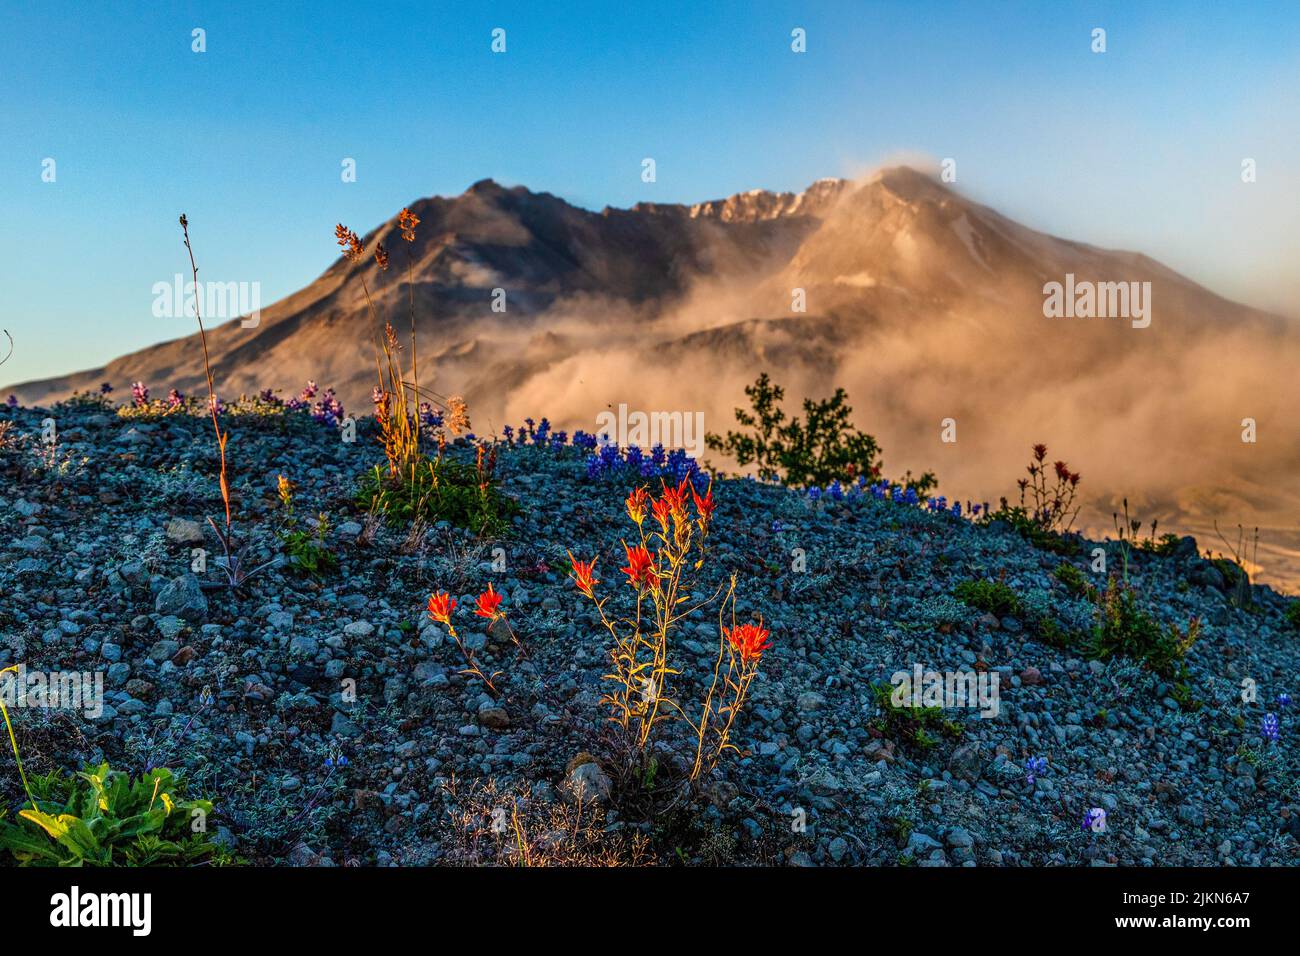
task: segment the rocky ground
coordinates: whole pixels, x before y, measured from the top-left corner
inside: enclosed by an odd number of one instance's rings
[[[104,759],[134,773],[161,764],[185,771],[191,791],[216,802],[220,839],[248,862],[323,865],[510,861],[513,846],[492,827],[504,813],[555,847],[555,859],[781,865],[1281,865],[1299,860],[1300,815],[1294,726],[1278,695],[1299,692],[1300,634],[1283,616],[1290,599],[1256,586],[1245,609],[1230,602],[1221,574],[1186,541],[1172,556],[1137,555],[1129,576],[1161,621],[1203,620],[1202,637],[1189,653],[1191,706],[1179,705],[1170,685],[1133,660],[1092,661],[1043,641],[1028,622],[977,611],[952,597],[960,581],[1001,578],[1040,619],[1086,628],[1092,610],[1054,576],[1063,557],[1033,548],[1011,530],[868,497],[836,502],[743,480],[721,480],[701,594],[737,571],[741,617],[762,617],[773,637],[736,736],[744,754],[724,760],[708,787],[668,812],[627,797],[614,779],[609,726],[600,702],[609,636],[565,576],[566,550],[597,558],[601,587],[625,602],[619,539],[629,534],[622,483],[588,480],[581,452],[511,446],[499,456],[500,487],[523,507],[508,536],[488,541],[441,524],[412,537],[405,528],[375,527],[351,501],[358,475],[382,457],[364,426],[354,444],[304,415],[230,419],[235,527],[258,563],[281,557],[276,476],[293,479],[300,517],[327,512],[339,567],[318,582],[279,563],[235,591],[220,586],[219,546],[204,518],[220,514],[210,421],[183,414],[146,422],[88,404],[0,411],[11,426],[0,460],[0,666],[104,672],[107,704],[96,720],[68,710],[11,709],[28,774]],[[944,715],[961,729],[928,749],[889,734],[871,685],[919,663],[927,669],[997,672],[1001,691],[997,718],[952,709]],[[501,700],[464,675],[457,648],[423,610],[431,590],[449,590],[465,607],[492,582],[528,655],[466,613],[459,630],[500,677]],[[697,692],[717,652],[716,620],[701,614],[677,638],[682,698]],[[22,796],[15,773],[3,772],[0,785],[11,810]],[[1091,807],[1106,810],[1105,829],[1086,832],[1079,822]],[[573,781],[584,780],[596,803],[574,807]],[[1268,712],[1281,717],[1277,743],[1260,736]],[[193,548],[208,551],[207,572],[191,573]],[[1031,784],[1025,774],[1029,757],[1047,761]],[[57,440],[42,441],[45,420],[55,421]],[[1244,680],[1257,687],[1257,701],[1243,702]],[[1070,560],[1088,574],[1087,551]]]

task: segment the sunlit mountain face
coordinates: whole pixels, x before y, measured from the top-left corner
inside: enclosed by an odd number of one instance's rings
[[[208,344],[223,395],[274,388],[293,395],[309,380],[336,387],[347,409],[368,413],[374,377],[374,336],[387,319],[406,335],[414,313],[423,384],[468,399],[476,431],[485,434],[545,414],[557,428],[589,430],[611,408],[703,412],[708,431],[725,432],[748,384],[764,369],[796,399],[847,388],[857,424],[881,440],[887,474],[933,469],[949,498],[991,502],[1012,497],[1035,441],[1082,474],[1079,529],[1109,534],[1122,499],[1146,528],[1195,534],[1202,548],[1228,553],[1245,528],[1245,562],[1264,579],[1293,589],[1300,580],[1300,505],[1293,484],[1300,444],[1289,410],[1297,405],[1297,338],[1287,320],[1226,300],[1141,254],[1102,249],[1029,230],[912,168],[895,166],[858,181],[822,179],[800,194],[753,191],[694,205],[641,204],[630,209],[583,210],[551,195],[482,180],[457,197],[425,199],[410,206],[421,222],[414,242],[402,242],[395,215],[363,238],[391,250],[390,269],[338,260],[306,288],[264,309],[255,328],[235,319],[210,331]],[[125,355],[100,368],[12,388],[24,403],[46,402],[107,382],[195,391],[203,386],[202,352],[190,338]],[[363,275],[374,301],[373,316],[362,289]]]

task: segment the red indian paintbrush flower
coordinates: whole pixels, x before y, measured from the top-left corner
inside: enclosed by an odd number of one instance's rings
[[[666,501],[674,515],[683,514],[685,510],[686,493],[689,482],[689,477],[683,479],[676,488],[671,488],[664,484],[663,489],[662,500]]]
[[[625,542],[624,546],[628,561],[628,566],[621,569],[628,576],[630,585],[639,589],[644,587],[657,588],[659,581],[659,576],[655,568],[653,560],[644,544],[629,548]]]
[[[757,625],[748,623],[729,628],[724,628],[723,632],[728,641],[745,663],[756,662],[761,658],[764,651],[770,647],[769,631],[761,626],[761,622]]]
[[[712,479],[710,479],[709,486],[704,495],[702,496],[697,493],[693,485],[691,487],[691,492],[694,503],[702,523],[706,525],[710,519],[715,508],[715,503],[712,494]]]
[[[665,533],[667,533],[669,527],[672,511],[672,507],[670,502],[664,498],[660,498],[654,500],[651,504],[651,510],[655,518]]]
[[[457,603],[446,591],[430,595],[427,611],[432,619],[447,626],[451,626],[451,614]]]
[[[495,621],[499,617],[504,617],[504,612],[498,610],[503,596],[495,591],[491,583],[486,591],[480,594],[477,599],[475,615]]]
[[[595,601],[594,586],[598,581],[594,574],[595,559],[585,562],[575,558],[570,551],[568,553],[572,566],[570,577],[575,583],[580,592],[589,598]]]
[[[649,495],[647,489],[643,486],[632,491],[628,496],[625,502],[628,515],[639,527],[644,522]]]

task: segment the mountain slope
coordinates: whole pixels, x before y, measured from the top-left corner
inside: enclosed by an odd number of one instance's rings
[[[1300,577],[1299,499],[1291,477],[1300,465],[1300,434],[1290,412],[1300,398],[1292,370],[1300,359],[1295,332],[1285,320],[1224,299],[1145,256],[1061,239],[1024,227],[913,169],[898,166],[857,182],[821,180],[800,194],[754,191],[691,206],[643,203],[630,209],[581,210],[554,196],[483,180],[458,197],[422,199],[411,207],[421,221],[414,244],[401,242],[394,217],[366,237],[367,249],[382,240],[394,258],[389,272],[339,259],[305,289],[265,309],[256,330],[228,322],[209,333],[218,386],[224,396],[276,387],[291,395],[309,378],[336,387],[349,410],[367,412],[373,377],[373,328],[358,277],[364,269],[380,317],[407,328],[406,254],[412,255],[423,384],[468,398],[476,430],[487,433],[528,416],[548,415],[558,428],[593,428],[597,414],[624,401],[634,408],[704,411],[709,431],[726,431],[744,385],[766,368],[793,399],[847,387],[859,423],[882,439],[888,471],[935,469],[947,494],[991,502],[1013,490],[1031,442],[1044,441],[1085,475],[1086,528],[1110,532],[1110,515],[1126,495],[1142,516],[1213,539],[1212,524],[1262,526],[1261,565]],[[198,345],[192,336],[121,357],[101,368],[12,388],[24,402],[47,402],[107,380],[122,390],[132,380],[193,392],[203,382]],[[1131,318],[1046,318],[1043,286],[1070,276],[1092,283],[1150,283],[1150,326],[1136,329]],[[957,443],[940,441],[941,422],[956,422]],[[1256,422],[1258,442],[1240,440],[1245,419]],[[506,312],[492,311],[494,289],[505,291]]]

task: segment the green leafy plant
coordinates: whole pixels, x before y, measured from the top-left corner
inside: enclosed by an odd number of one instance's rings
[[[1098,593],[1096,587],[1088,581],[1085,574],[1075,565],[1063,562],[1055,570],[1054,575],[1065,587],[1070,594],[1076,597],[1095,601]]]
[[[1139,660],[1160,676],[1181,683],[1188,679],[1184,658],[1200,635],[1200,620],[1194,617],[1184,630],[1172,624],[1162,625],[1139,604],[1136,589],[1112,575],[1104,592],[1099,595],[1097,619],[1092,635],[1091,654],[1099,660],[1117,655]]]
[[[1015,591],[1000,581],[980,580],[967,580],[959,583],[954,590],[954,596],[959,600],[973,607],[1001,617],[1020,614],[1021,602]]]
[[[181,865],[230,862],[225,849],[206,838],[206,818],[213,811],[210,801],[186,799],[182,782],[169,769],[157,768],[132,781],[125,772],[112,771],[107,762],[67,777],[60,771],[29,779],[29,807],[21,810],[13,823],[0,814],[0,849],[8,850],[20,865],[59,866],[106,865],[123,866]],[[196,821],[204,821],[203,829],[195,831]]]
[[[355,499],[359,507],[384,516],[391,523],[408,523],[419,518],[431,523],[444,520],[477,533],[494,536],[500,535],[508,530],[511,518],[522,511],[516,501],[502,493],[493,475],[496,451],[485,452],[479,445],[477,460],[472,466],[447,456],[423,459],[396,475],[392,475],[381,465],[362,475]]]
[[[709,448],[732,456],[740,466],[755,465],[760,479],[797,487],[808,486],[824,487],[837,480],[845,483],[861,476],[876,480],[881,476],[880,448],[874,437],[852,426],[847,393],[839,387],[831,398],[818,401],[803,399],[803,418],[788,418],[781,406],[785,390],[771,381],[766,372],[744,390],[753,410],[735,409],[736,421],[750,431],[729,431],[725,437],[710,433],[705,438]],[[938,486],[936,478],[930,471],[914,479],[909,472],[901,483],[921,496]]]
[[[1064,555],[1076,553],[1079,547],[1078,542],[1067,536],[1080,509],[1076,503],[1077,487],[1081,477],[1078,472],[1071,472],[1065,462],[1057,461],[1049,466],[1046,460],[1047,446],[1040,443],[1033,446],[1033,457],[1026,469],[1029,477],[1017,480],[1020,496],[1018,505],[1011,507],[1005,497],[1001,498],[999,510],[985,514],[982,525],[1001,520],[1037,548]]]
[[[1300,600],[1292,600],[1288,604],[1284,613],[1284,617],[1287,623],[1293,628],[1300,629]]]
[[[292,567],[315,578],[323,577],[325,573],[335,570],[338,564],[337,558],[324,542],[329,529],[328,517],[323,511],[318,515],[315,531],[297,527],[297,519],[294,512],[293,485],[282,473],[277,480],[277,490],[284,512],[284,526],[278,534],[284,544]]]
[[[940,736],[959,738],[964,732],[961,725],[943,716],[942,708],[936,707],[896,706],[892,699],[894,688],[889,682],[880,682],[872,685],[872,691],[881,713],[874,721],[872,726],[880,733],[889,738],[910,743],[922,750],[929,750],[938,744]]]

